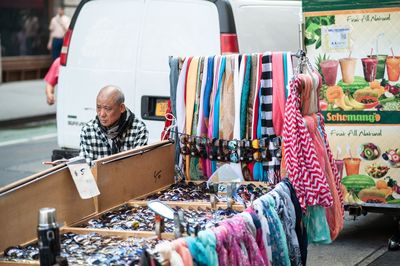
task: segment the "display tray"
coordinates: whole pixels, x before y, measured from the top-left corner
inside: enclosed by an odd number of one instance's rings
[[[130,200],[167,186],[174,182],[174,146],[169,141],[165,141],[123,152],[97,161],[92,171],[101,194],[93,198],[84,200],[80,197],[68,168],[65,164],[57,166],[23,179],[0,189],[0,212],[2,216],[0,220],[0,252],[10,246],[26,243],[35,239],[39,208],[52,207],[56,209],[56,219],[60,224],[68,226],[75,224],[87,217],[91,217],[106,210],[125,203]],[[162,162],[155,165],[154,162]]]
[[[139,200],[159,200],[165,202],[178,202],[182,201],[193,202],[208,202],[210,199],[210,194],[216,192],[211,190],[214,188],[208,188],[205,181],[186,181],[172,184],[149,193],[137,198]],[[270,184],[263,182],[240,182],[238,185],[238,196],[241,198],[236,198],[237,202],[235,203],[242,205],[250,201],[251,194],[254,194],[255,198],[267,193],[272,187]],[[226,184],[220,183],[218,189],[219,201],[226,202]]]
[[[93,229],[111,230],[137,232],[155,232],[155,212],[148,208],[146,201],[131,201],[125,204],[110,210],[86,219],[77,224],[74,225],[74,227]],[[204,202],[171,202],[167,205],[176,211],[182,210],[185,218],[184,222],[189,223],[192,227],[196,224],[198,224],[201,230],[214,226],[220,221],[231,217],[239,212],[243,211],[244,207],[240,205],[236,205],[231,208],[222,205],[216,206],[215,210],[211,210],[211,205]],[[164,219],[165,232],[170,232],[171,234],[174,230],[174,221],[172,220]]]
[[[133,232],[106,230],[90,229],[67,227],[62,227],[60,230],[62,251],[61,255],[67,258],[70,266],[78,264],[85,265],[108,264],[128,264],[134,261],[136,265],[140,257],[141,249],[145,246],[152,248],[159,241],[153,232]],[[0,255],[0,265],[39,265],[37,241],[32,241],[21,246],[8,248],[5,252],[10,256]],[[163,233],[160,238],[169,240],[173,239],[173,234],[167,233]]]

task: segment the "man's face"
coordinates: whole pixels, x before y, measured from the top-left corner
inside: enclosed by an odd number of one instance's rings
[[[58,8],[57,12],[59,16],[63,16],[64,14],[64,9],[60,8]]]
[[[122,104],[117,104],[115,101],[114,97],[104,97],[100,95],[97,97],[96,104],[96,111],[101,124],[102,125],[106,127],[109,127],[113,125],[119,119],[121,115],[125,110],[125,106],[122,102]]]

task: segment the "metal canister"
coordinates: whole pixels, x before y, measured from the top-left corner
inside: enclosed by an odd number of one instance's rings
[[[60,236],[59,230],[59,226],[56,222],[56,212],[55,208],[42,208],[39,210],[38,225],[38,230],[37,228],[38,236],[38,240],[40,263],[41,266],[50,266],[56,264],[56,257],[60,255],[61,251]]]

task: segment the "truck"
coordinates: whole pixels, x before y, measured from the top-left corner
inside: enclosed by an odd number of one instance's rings
[[[149,143],[159,140],[163,129],[165,112],[169,95],[169,56],[196,56],[232,53],[248,53],[270,51],[297,51],[301,46],[301,1],[236,0],[102,0],[82,0],[77,8],[65,37],[60,57],[61,64],[57,94],[57,132],[59,149],[53,151],[52,160],[77,156],[79,148],[79,135],[82,126],[96,116],[95,101],[99,89],[110,84],[120,87],[124,93],[127,107],[144,121],[149,131]]]

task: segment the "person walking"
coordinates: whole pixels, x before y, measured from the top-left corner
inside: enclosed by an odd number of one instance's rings
[[[52,59],[54,60],[60,56],[60,54],[63,42],[63,38],[65,34],[68,29],[70,22],[70,18],[64,14],[64,9],[65,8],[61,7],[57,9],[57,15],[52,18],[50,22],[49,29],[50,33],[49,35],[49,39],[47,47],[51,51]]]

